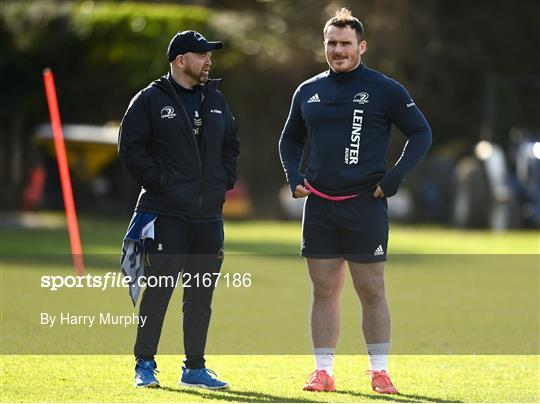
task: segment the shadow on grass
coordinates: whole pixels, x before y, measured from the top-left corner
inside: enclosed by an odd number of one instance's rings
[[[294,402],[301,403],[320,402],[316,400],[312,400],[279,396],[263,393],[240,391],[230,389],[216,390],[195,389],[178,387],[179,388],[161,387],[161,390],[186,394],[198,397],[206,399],[218,399],[237,402]],[[194,397],[194,402],[197,399]]]
[[[179,388],[162,387],[161,390],[186,394],[206,399],[220,399],[228,401],[241,402],[280,402],[284,403],[289,402],[293,403],[326,402],[327,400],[322,401],[314,399],[294,398],[274,395],[263,393],[240,391],[228,389],[222,390],[214,390],[194,389],[178,387]],[[426,402],[451,403],[461,403],[461,401],[453,400],[445,400],[440,398],[417,395],[400,394],[396,395],[383,395],[375,393],[371,394],[362,393],[350,390],[341,390],[330,394],[348,395],[364,399],[368,399],[377,401],[409,403]]]
[[[445,400],[440,398],[434,397],[430,397],[418,395],[398,394],[394,395],[390,395],[386,394],[384,395],[376,393],[370,394],[362,393],[350,390],[340,390],[335,392],[338,394],[344,394],[362,398],[368,398],[370,399],[388,402],[399,402],[408,403],[427,402],[450,403],[461,403],[461,401],[453,400]]]

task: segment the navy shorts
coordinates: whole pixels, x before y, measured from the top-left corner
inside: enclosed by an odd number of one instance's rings
[[[361,263],[368,263],[386,261],[386,256],[389,231],[386,198],[375,198],[371,196],[358,197],[342,201],[332,201],[310,194],[305,202],[303,219],[302,242],[302,256],[312,258],[338,258],[342,257],[349,261]]]

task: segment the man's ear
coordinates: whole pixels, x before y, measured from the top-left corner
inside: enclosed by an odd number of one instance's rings
[[[366,52],[367,48],[367,42],[364,40],[363,40],[359,43],[359,47],[360,53],[361,55]]]
[[[174,61],[177,65],[178,66],[182,66],[184,63],[184,59],[183,55],[177,55]]]

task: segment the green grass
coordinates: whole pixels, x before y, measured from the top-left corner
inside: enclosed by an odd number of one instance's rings
[[[3,401],[22,402],[183,402],[214,401],[283,402],[353,402],[376,401],[417,402],[539,402],[538,357],[528,356],[398,356],[391,358],[393,378],[403,395],[392,397],[383,397],[370,391],[368,379],[362,372],[368,367],[365,356],[337,356],[335,364],[335,375],[338,391],[334,393],[321,394],[302,392],[301,387],[313,364],[311,356],[209,356],[208,364],[232,385],[229,391],[215,392],[188,389],[177,386],[179,374],[180,356],[163,356],[159,357],[160,380],[164,388],[157,390],[140,390],[132,387],[132,358],[124,356],[10,356],[3,358]]]
[[[125,289],[109,290],[105,292],[83,289],[50,292],[39,287],[39,277],[44,274],[72,274],[69,257],[61,256],[70,248],[64,227],[24,229],[2,229],[1,250],[1,402],[182,402],[205,401],[292,402],[434,401],[439,402],[538,402],[540,398],[539,320],[539,235],[531,230],[499,233],[461,231],[428,226],[392,226],[390,246],[391,255],[387,268],[387,288],[393,319],[393,354],[390,370],[402,396],[382,397],[371,392],[367,378],[363,373],[368,365],[358,324],[359,306],[349,281],[342,295],[342,329],[335,369],[338,392],[331,394],[309,394],[300,389],[313,365],[307,328],[310,288],[303,261],[298,257],[300,226],[295,222],[230,222],[226,224],[227,252],[223,272],[253,273],[253,287],[236,289],[220,287],[216,291],[213,317],[208,344],[208,364],[232,385],[228,392],[213,392],[182,389],[176,385],[181,364],[179,290],[173,296],[160,343],[159,378],[164,388],[159,390],[137,390],[132,387],[133,360],[130,354],[134,327],[59,327],[45,329],[38,324],[40,312],[68,310],[83,313],[106,311],[132,313]],[[81,219],[81,232],[88,273],[99,274],[117,270],[120,243],[129,217],[117,219],[85,218]]]
[[[509,231],[500,233],[487,231],[450,229],[425,225],[419,226],[391,225],[389,249],[389,254],[540,254],[540,234],[534,230]],[[300,222],[260,221],[228,222],[225,227],[227,248],[228,253],[235,252],[297,254],[299,250],[301,227]],[[60,215],[48,214],[49,229],[10,229],[1,240],[0,251],[4,254],[28,254],[31,242],[31,254],[69,253],[69,241]],[[82,217],[80,225],[81,236],[84,252],[88,254],[118,254],[120,245],[119,241],[123,236],[130,218],[129,214],[121,219]]]

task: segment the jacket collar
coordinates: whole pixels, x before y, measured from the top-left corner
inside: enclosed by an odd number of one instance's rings
[[[153,82],[153,84],[159,87],[168,93],[174,92],[175,91],[170,81],[173,80],[169,71],[168,73]],[[217,79],[209,79],[206,83],[202,83],[201,86],[203,94],[207,95],[211,92],[219,89],[222,79],[221,78]]]
[[[366,68],[363,63],[360,63],[358,67],[353,70],[346,72],[340,73],[333,71],[330,67],[328,71],[328,76],[332,78],[343,79],[347,79],[353,77],[357,77],[361,75],[361,74],[365,72]]]

